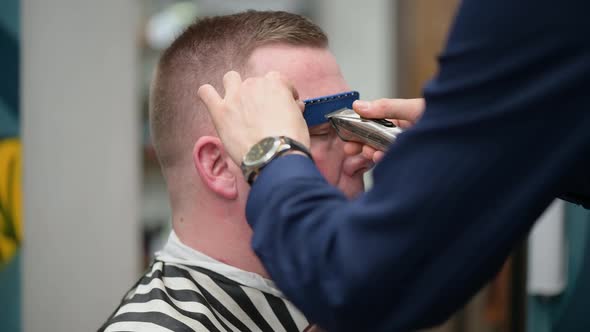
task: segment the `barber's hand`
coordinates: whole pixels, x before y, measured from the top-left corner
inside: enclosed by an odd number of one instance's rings
[[[409,128],[419,119],[423,112],[425,107],[424,99],[419,98],[415,99],[380,99],[373,101],[364,101],[358,100],[353,103],[353,110],[363,117],[367,118],[376,119],[384,118],[390,120],[399,127],[403,129]],[[361,153],[366,158],[378,162],[384,156],[384,152],[375,149],[367,145],[353,142],[346,142],[344,148],[346,153],[350,155],[355,155]]]
[[[248,78],[242,82],[239,72],[231,71],[224,75],[223,80],[225,95],[222,99],[215,88],[207,84],[200,87],[198,91],[199,96],[205,104],[212,118],[220,138],[233,161],[239,165],[245,155],[253,145],[262,139],[269,136],[286,136],[299,142],[309,149],[310,141],[308,129],[302,114],[303,104],[297,101],[298,97],[297,92],[291,84],[277,72],[270,72],[263,77]]]

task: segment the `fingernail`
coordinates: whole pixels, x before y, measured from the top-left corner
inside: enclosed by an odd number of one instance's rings
[[[369,102],[360,100],[355,100],[357,101],[354,101],[353,105],[355,109],[363,111],[368,110],[370,105]]]

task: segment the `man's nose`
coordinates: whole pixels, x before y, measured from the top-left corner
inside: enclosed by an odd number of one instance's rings
[[[353,176],[360,172],[360,175],[368,170],[375,165],[372,160],[365,158],[360,154],[358,155],[345,157],[343,168],[344,173],[349,176]]]
[[[373,161],[364,157],[360,154],[352,156],[348,156],[348,155],[344,153],[344,147],[345,143],[339,136],[335,134],[334,141],[332,147],[336,151],[340,154],[343,159],[343,166],[342,170],[345,175],[349,176],[353,176],[360,172],[361,174],[365,172],[375,165],[374,164]]]

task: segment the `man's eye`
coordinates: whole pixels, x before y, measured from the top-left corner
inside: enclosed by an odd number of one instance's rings
[[[310,133],[310,136],[316,136],[320,137],[322,136],[326,136],[330,135],[330,132],[328,131],[324,131],[326,132],[318,132]]]

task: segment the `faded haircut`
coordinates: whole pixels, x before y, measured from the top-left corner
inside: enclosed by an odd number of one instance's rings
[[[248,59],[253,51],[260,46],[275,43],[283,43],[291,45],[324,48],[328,46],[327,36],[319,27],[303,16],[279,11],[248,11],[237,14],[202,18],[188,27],[163,53],[155,71],[150,94],[150,125],[152,141],[163,170],[190,160],[193,146],[199,136],[215,134],[211,121],[197,94],[199,86],[209,83],[223,94],[222,77],[225,72],[233,70],[243,73]]]

